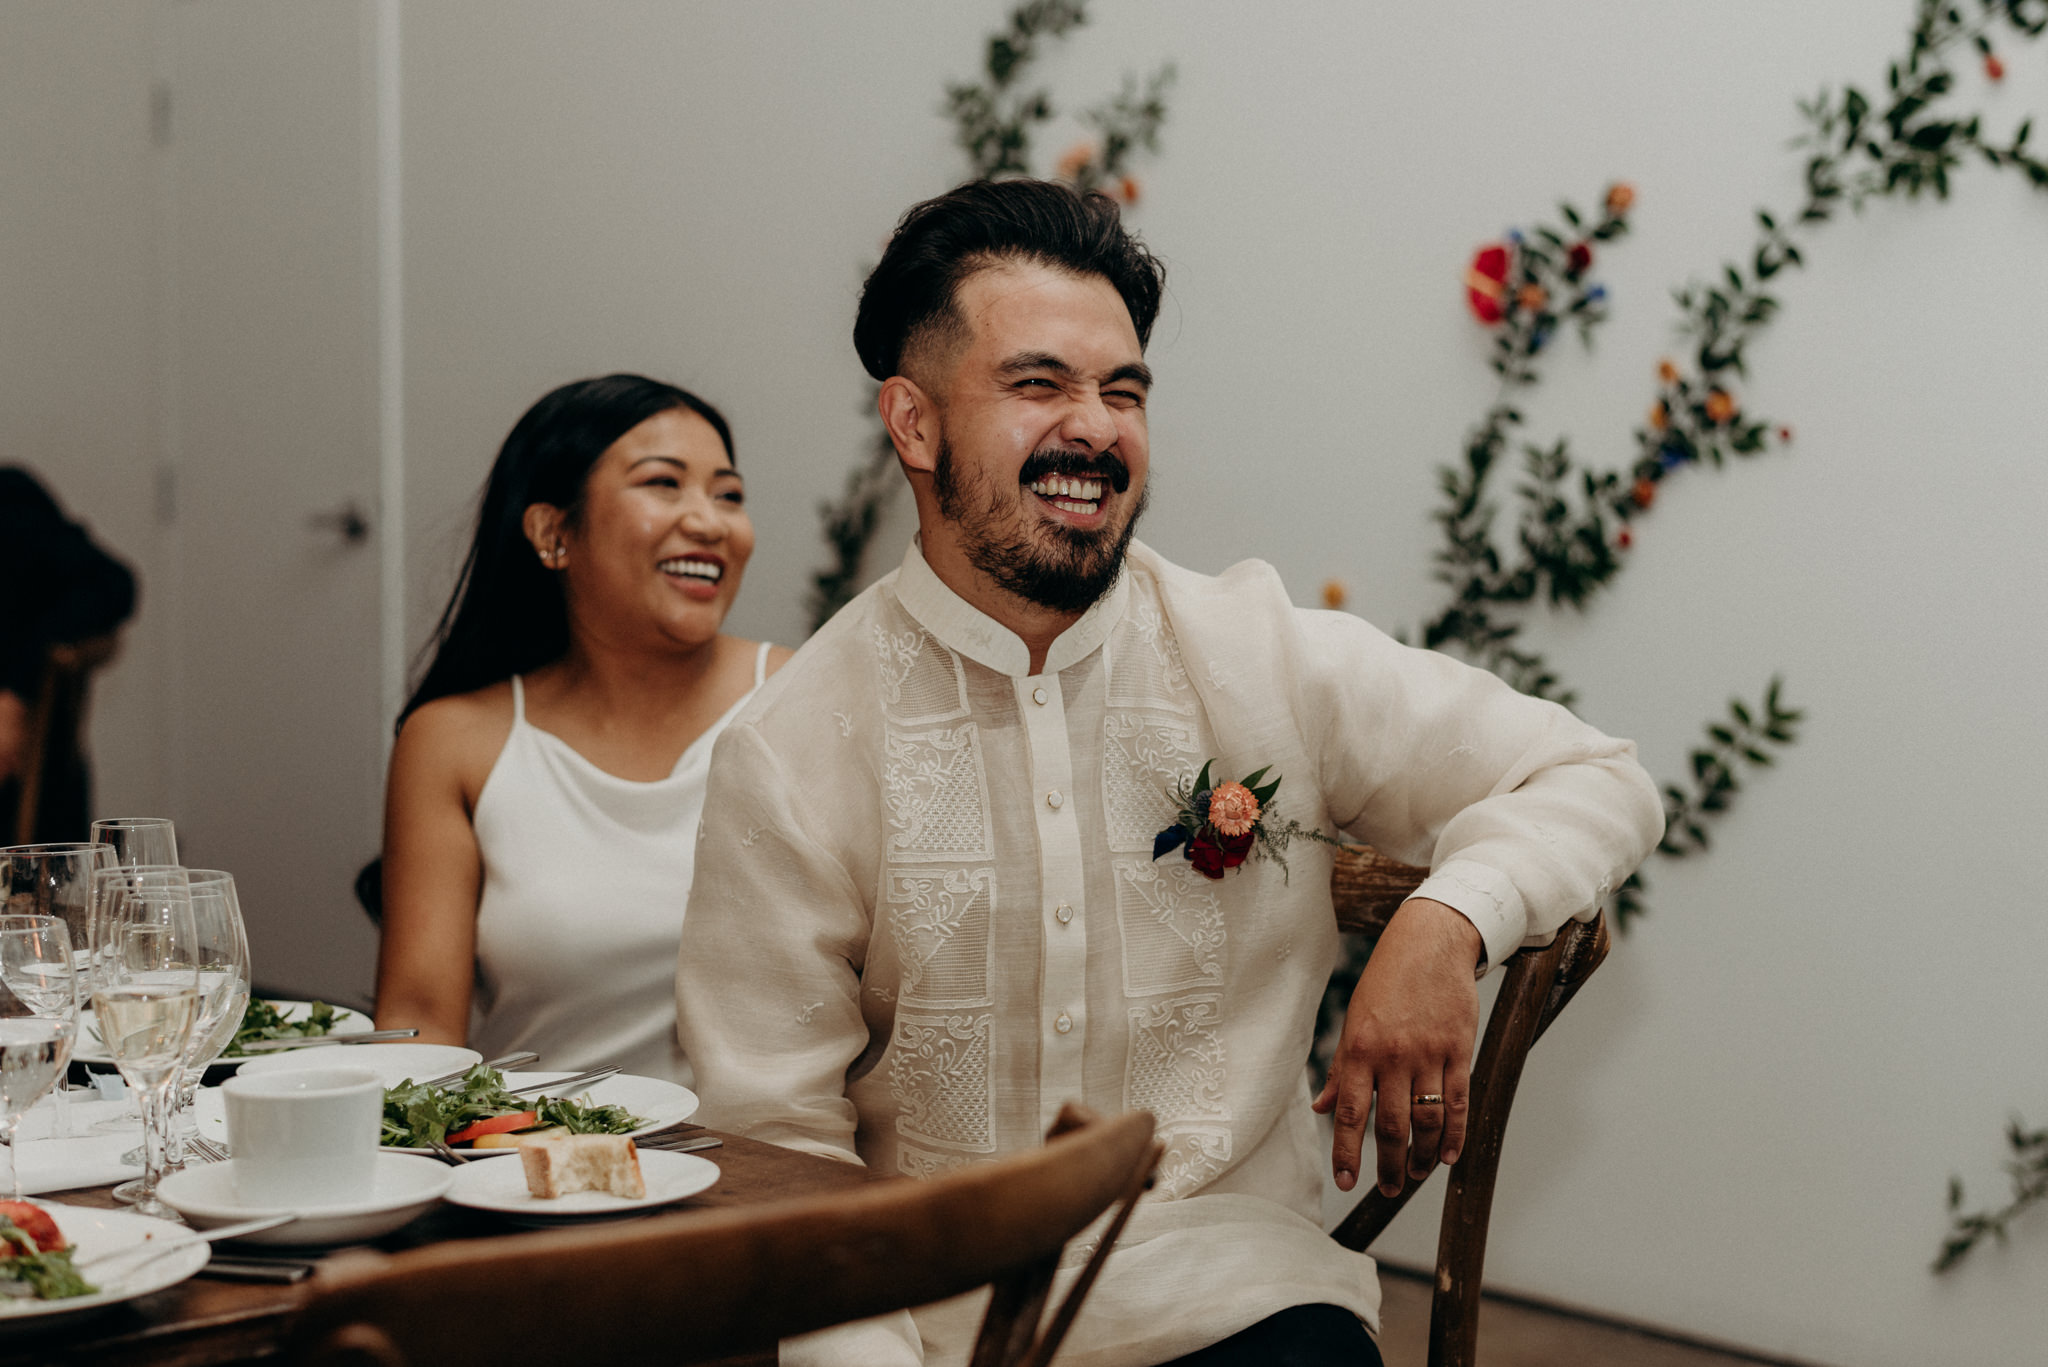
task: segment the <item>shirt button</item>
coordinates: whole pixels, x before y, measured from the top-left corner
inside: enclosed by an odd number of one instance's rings
[[[1045,688],[1038,687],[1033,690],[1031,697],[1035,704],[1042,706],[1046,705],[1048,701],[1048,694]]]
[[[1073,910],[1071,906],[1066,904],[1062,904],[1056,908],[1054,915],[1057,922],[1064,925],[1070,922],[1073,917]]]
[[[1059,790],[1050,790],[1046,795],[1045,800],[1048,807],[1053,810],[1059,810],[1063,804],[1064,798]]]
[[[1069,1013],[1063,1011],[1055,1018],[1054,1027],[1057,1032],[1064,1035],[1072,1031],[1073,1025],[1072,1018]]]

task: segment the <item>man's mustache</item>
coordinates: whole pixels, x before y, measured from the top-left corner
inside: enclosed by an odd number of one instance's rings
[[[1091,478],[1107,482],[1118,495],[1127,492],[1130,484],[1130,472],[1124,462],[1113,453],[1087,453],[1054,448],[1043,448],[1031,454],[1020,469],[1020,482],[1027,486],[1046,477]]]

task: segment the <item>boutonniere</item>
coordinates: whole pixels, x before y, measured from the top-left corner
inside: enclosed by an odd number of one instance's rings
[[[1264,782],[1271,766],[1263,767],[1240,781],[1209,785],[1215,759],[1208,760],[1191,787],[1184,785],[1170,794],[1180,806],[1175,823],[1154,836],[1154,861],[1179,848],[1200,874],[1219,881],[1226,870],[1242,865],[1251,854],[1272,858],[1282,867],[1284,880],[1288,872],[1283,851],[1297,837],[1334,845],[1339,842],[1296,821],[1280,819],[1270,804],[1282,781],[1278,776]]]

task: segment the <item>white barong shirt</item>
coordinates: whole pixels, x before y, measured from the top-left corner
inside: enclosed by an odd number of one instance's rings
[[[1061,1361],[1084,1367],[1155,1363],[1210,1343],[1296,1303],[1344,1305],[1377,1329],[1379,1294],[1371,1259],[1336,1246],[1320,1228],[1321,1173],[1330,1158],[1312,1114],[1305,1068],[1318,1004],[1338,954],[1327,846],[1296,840],[1281,865],[1257,858],[1211,882],[1177,852],[1154,862],[1152,837],[1176,819],[1175,792],[1215,757],[1214,782],[1268,767],[1282,782],[1270,810],[1434,870],[1419,892],[1470,917],[1493,965],[1594,910],[1658,840],[1662,807],[1632,747],[1447,656],[1401,646],[1353,615],[1294,608],[1270,566],[1248,561],[1215,578],[1180,569],[1135,542],[1114,589],[1056,640],[1035,676],[1023,641],[950,591],[912,547],[899,568],[834,617],[734,720],[716,748],[678,965],[678,1024],[712,1126],[921,1178],[1038,1144],[1064,1101],[1153,1112],[1166,1150],[1159,1172],[1069,1335]],[[816,1361],[917,1361],[918,1350],[871,1324],[799,1341]],[[965,1362],[978,1309],[955,1302],[916,1314],[924,1362]]]

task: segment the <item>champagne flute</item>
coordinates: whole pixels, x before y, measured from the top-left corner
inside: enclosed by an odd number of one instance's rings
[[[201,1010],[198,940],[189,881],[184,870],[130,870],[106,880],[91,924],[97,983],[92,997],[99,1030],[122,1075],[138,1093],[144,1120],[144,1173],[133,1202],[137,1212],[178,1222],[179,1217],[156,1196],[166,1157],[164,1138],[170,1098]]]
[[[66,925],[77,973],[76,993],[81,1003],[89,1000],[91,959],[89,931],[92,906],[92,876],[98,869],[114,867],[115,857],[111,846],[89,843],[51,843],[0,848],[0,911],[6,914],[52,915]],[[55,1137],[71,1136],[67,1088],[61,1079],[55,1091],[57,1111],[52,1130]]]
[[[179,864],[174,824],[171,819],[158,817],[102,818],[91,823],[91,841],[108,845],[113,850],[115,863],[127,867]]]
[[[4,1121],[11,1199],[21,1200],[22,1188],[16,1156],[20,1117],[56,1082],[68,1064],[77,1026],[76,964],[65,925],[54,917],[39,915],[0,915],[0,985],[7,990],[0,1004],[0,1121]]]
[[[250,955],[234,879],[226,871],[187,870],[192,900],[202,997],[201,1016],[194,1029],[174,1097],[167,1139],[167,1167],[182,1167],[189,1112],[207,1068],[226,1048],[243,1022],[251,991]]]

